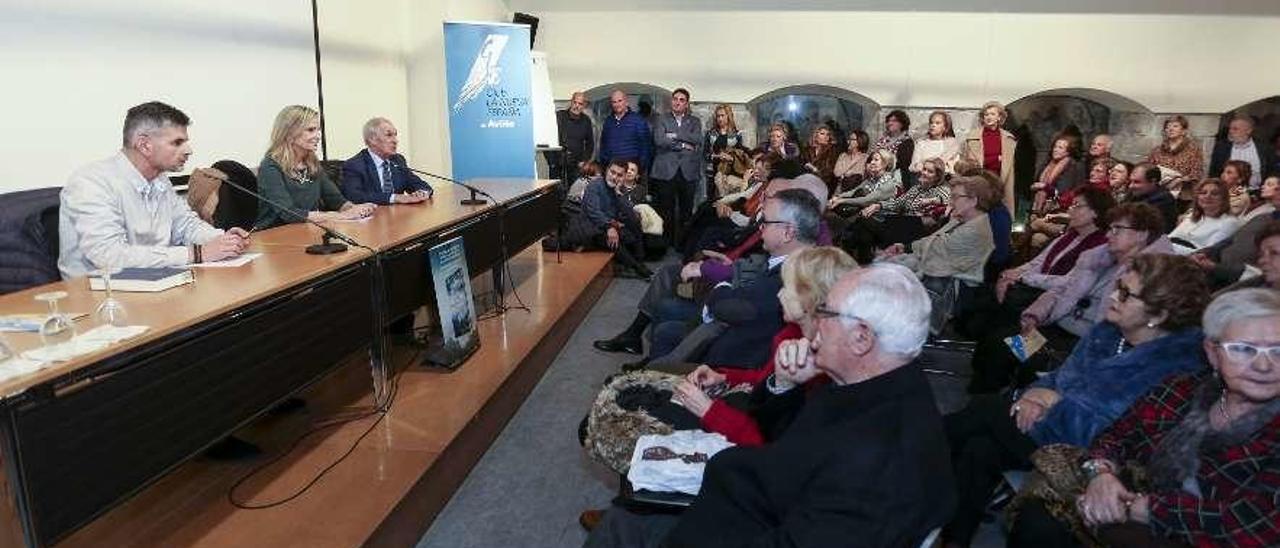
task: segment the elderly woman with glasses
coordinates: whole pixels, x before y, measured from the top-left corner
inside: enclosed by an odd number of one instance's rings
[[[1184,545],[1211,546],[1280,546],[1280,422],[1280,292],[1270,289],[1246,289],[1222,294],[1210,304],[1203,317],[1205,338],[1202,346],[1212,370],[1173,377],[1145,395],[1092,442],[1080,470],[1085,487],[1069,513],[1051,511],[1047,505],[1032,503],[1021,511],[1014,523],[1009,546],[1056,546],[1081,542],[1131,546]],[[1142,474],[1126,473],[1141,468]]]
[[[1043,376],[1015,399],[993,394],[975,397],[966,408],[945,418],[960,503],[952,522],[943,531],[944,540],[957,546],[967,545],[978,526],[992,490],[1000,483],[1004,470],[1029,468],[1031,454],[1040,446],[1062,443],[1084,447],[1139,397],[1169,375],[1197,371],[1203,367],[1198,353],[1203,337],[1199,327],[1200,317],[1210,299],[1206,276],[1191,260],[1171,255],[1143,255],[1134,259],[1107,299],[1105,319],[1080,340],[1062,367]]]

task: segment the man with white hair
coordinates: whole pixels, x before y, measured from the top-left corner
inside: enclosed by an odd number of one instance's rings
[[[1112,155],[1113,139],[1111,135],[1103,133],[1095,136],[1092,140],[1088,150],[1088,163],[1090,166],[1094,162],[1101,159],[1110,159]]]
[[[677,519],[634,515],[618,509],[610,510],[585,546],[662,546],[670,548],[750,545],[812,547],[847,546],[891,547],[916,546],[951,515],[955,501],[942,422],[917,357],[928,334],[930,301],[924,288],[912,272],[897,265],[877,264],[842,276],[815,311],[819,331],[812,342],[800,340],[779,347],[775,374],[753,395],[765,416],[792,417],[780,437],[766,446],[729,448],[715,455],[707,464],[697,500]],[[808,391],[798,386],[822,373],[831,383]]]
[[[346,198],[354,203],[375,203],[380,205],[421,203],[431,198],[433,194],[432,187],[408,169],[406,159],[398,153],[398,130],[388,119],[376,116],[365,123],[363,129],[363,136],[366,148],[344,162],[341,189]]]
[[[1250,179],[1246,182],[1249,189],[1258,188],[1265,177],[1269,176],[1275,159],[1273,149],[1254,137],[1254,120],[1247,115],[1237,113],[1228,123],[1226,136],[1216,141],[1212,153],[1208,177],[1220,177],[1228,160],[1238,160],[1248,162],[1252,168]]]
[[[166,173],[180,171],[192,153],[187,131],[190,120],[182,111],[161,102],[149,102],[129,108],[124,122],[122,150],[112,157],[84,166],[73,173],[60,193],[59,227],[60,247],[58,266],[64,280],[106,268],[151,267],[176,267],[204,261],[215,261],[240,255],[247,245],[248,233],[237,227],[224,232],[201,220],[184,199],[176,194]]]

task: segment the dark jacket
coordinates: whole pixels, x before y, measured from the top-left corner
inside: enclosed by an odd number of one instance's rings
[[[390,193],[383,191],[374,161],[367,148],[342,163],[341,189],[344,196],[353,203],[374,203],[384,205],[390,204]],[[416,175],[405,168],[407,163],[402,155],[397,154],[390,156],[392,181],[395,193],[418,190],[432,192],[432,187]]]
[[[54,187],[7,193],[0,200],[0,295],[59,280],[60,276],[57,265],[59,244],[58,219],[60,187]]]
[[[584,192],[582,202],[582,214],[594,231],[594,235],[604,234],[611,225],[619,225],[625,230],[620,230],[620,235],[626,242],[640,237],[639,219],[629,199],[618,194],[614,189],[609,187],[604,178],[591,180]]]
[[[614,159],[633,159],[639,162],[641,173],[648,173],[652,154],[652,136],[648,122],[640,115],[632,111],[628,110],[620,120],[611,113],[603,118],[598,153],[598,161],[602,169],[606,169],[609,162]]]
[[[565,109],[556,112],[559,142],[560,146],[564,148],[566,161],[572,166],[582,161],[592,159],[594,152],[594,130],[591,119],[584,113],[575,118]]]
[[[731,367],[756,368],[767,362],[770,356],[770,345],[773,335],[783,327],[782,310],[777,296],[782,287],[781,272],[782,262],[770,270],[766,264],[760,264],[757,275],[749,279],[736,279],[731,286],[723,286],[712,289],[705,302],[712,316],[718,321],[728,324],[728,328],[720,335],[711,341],[699,362]],[[753,261],[768,261],[763,255],[754,255],[735,261],[735,278],[741,278],[742,267]]]
[[[1129,201],[1137,203],[1145,203],[1154,207],[1159,211],[1165,224],[1163,232],[1167,234],[1173,230],[1178,225],[1178,207],[1176,200],[1168,190],[1163,188],[1158,188],[1153,192],[1145,196],[1130,196]]]
[[[1040,444],[1063,443],[1081,447],[1088,446],[1096,435],[1118,418],[1140,397],[1167,377],[1176,374],[1195,372],[1205,368],[1202,350],[1203,333],[1197,328],[1189,328],[1149,341],[1117,355],[1116,350],[1121,338],[1121,331],[1113,324],[1105,321],[1098,324],[1080,340],[1062,366],[1036,381],[1032,386],[1052,389],[1061,395],[1061,400],[1050,408],[1028,434]]]
[[[1230,158],[1231,150],[1233,145],[1227,138],[1220,138],[1215,143],[1212,153],[1208,177],[1220,177],[1226,163]],[[1257,150],[1261,167],[1259,177],[1263,179],[1272,174],[1277,162],[1273,149],[1262,141],[1255,138],[1252,141]]]
[[[1257,250],[1256,238],[1267,225],[1280,220],[1280,210],[1267,215],[1259,215],[1241,227],[1229,238],[1223,240],[1206,249],[1206,253],[1216,263],[1211,272],[1211,283],[1218,287],[1228,285],[1238,281],[1245,271],[1246,265],[1255,263],[1257,259]]]
[[[716,454],[707,465],[699,495],[665,540],[667,548],[751,546],[756,547],[832,547],[836,546],[913,547],[951,516],[956,499],[943,426],[927,381],[918,363],[912,363],[861,383],[843,386],[829,385],[809,391],[793,389],[769,402],[785,413],[787,407],[799,409],[779,440],[761,447],[733,447]]]

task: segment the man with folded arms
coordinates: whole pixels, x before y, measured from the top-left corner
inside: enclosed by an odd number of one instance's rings
[[[102,268],[155,267],[175,267],[230,258],[242,254],[248,242],[248,233],[238,227],[225,232],[204,222],[173,189],[166,173],[181,170],[192,153],[187,134],[190,119],[176,108],[160,102],[148,102],[129,109],[125,118],[122,150],[112,157],[86,165],[73,173],[60,194],[59,230],[60,238],[59,269],[64,279],[81,276]]]
[[[431,186],[406,168],[406,162],[403,156],[397,153],[398,145],[398,130],[388,119],[376,117],[366,122],[363,128],[363,135],[367,148],[344,162],[341,184],[342,193],[353,203],[374,203],[379,205],[421,203],[431,198],[433,193]]]

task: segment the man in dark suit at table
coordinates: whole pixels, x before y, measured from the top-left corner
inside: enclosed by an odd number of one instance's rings
[[[346,198],[354,203],[374,203],[382,205],[420,203],[430,199],[433,193],[432,187],[408,169],[405,158],[397,153],[398,143],[398,131],[388,119],[375,117],[364,124],[363,135],[367,148],[344,162],[341,189]]]
[[[898,265],[879,264],[843,275],[813,313],[818,325],[813,341],[792,341],[780,349],[775,371],[753,395],[762,424],[786,424],[777,440],[761,447],[733,447],[717,453],[707,462],[697,498],[680,517],[635,514],[618,507],[611,509],[586,542],[586,548],[776,546],[825,548],[835,546],[897,547],[916,546],[949,518],[956,505],[945,434],[928,382],[917,358],[928,335],[930,304],[927,292],[912,272]],[[822,373],[831,383],[808,390],[805,383]]]

